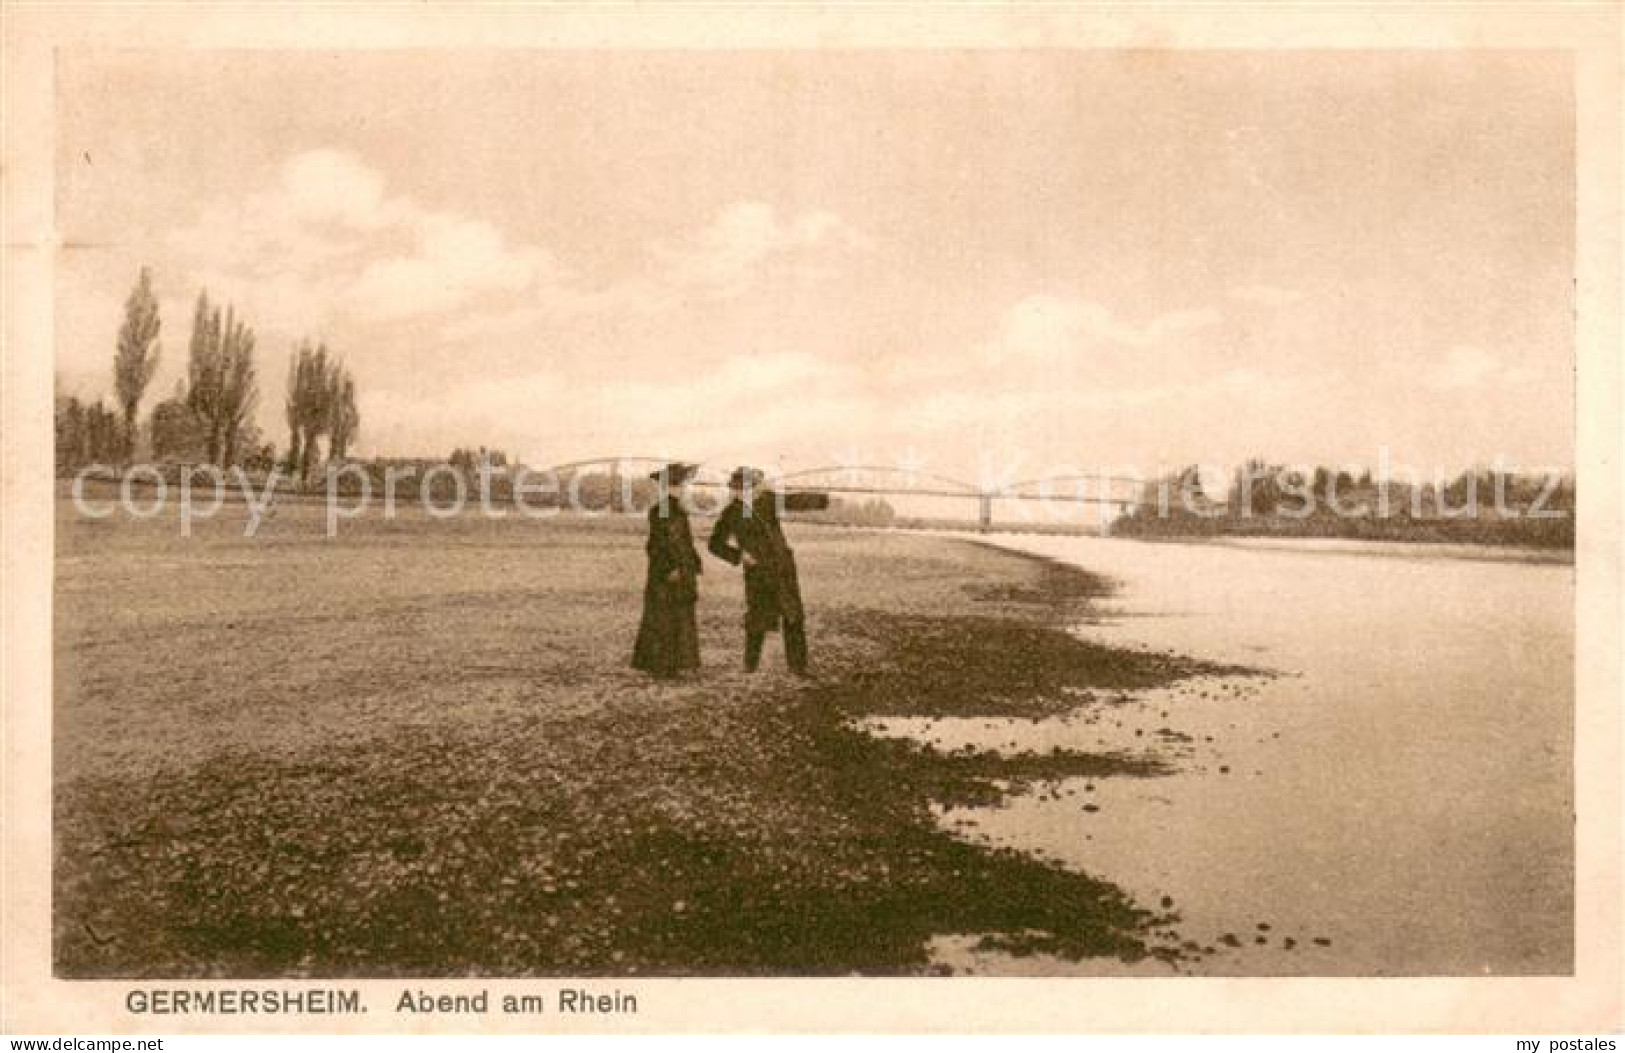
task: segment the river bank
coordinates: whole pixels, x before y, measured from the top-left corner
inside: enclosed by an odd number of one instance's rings
[[[997,539],[1022,552],[1112,572],[1121,588],[1096,602],[1076,631],[1099,646],[1184,654],[1271,670],[1276,676],[1193,680],[1134,695],[1103,721],[1086,713],[1010,726],[938,722],[929,730],[901,721],[876,729],[953,749],[1122,749],[1165,727],[1149,754],[1162,763],[1157,779],[1116,778],[1098,785],[1098,812],[1081,813],[1049,793],[1014,796],[998,808],[953,807],[942,820],[987,844],[1045,853],[1113,881],[1141,902],[1176,899],[1185,932],[1217,943],[1223,953],[1177,964],[1182,971],[1228,975],[1562,975],[1574,968],[1574,568],[1558,564],[1424,556],[1413,548],[1184,544],[1030,537]],[[1018,961],[945,942],[937,953],[957,967],[994,972],[1126,972],[1117,962]]]
[[[740,584],[714,562],[701,588],[702,676],[674,684],[654,684],[625,667],[641,584],[641,536],[635,524],[606,521],[355,521],[338,540],[322,538],[318,512],[289,511],[248,540],[228,514],[181,540],[172,522],[84,521],[67,510],[58,515],[55,956],[60,976],[804,975],[945,972],[931,941],[949,936],[1007,954],[1145,961],[1205,953],[1178,930],[1169,901],[1139,902],[1082,868],[953,835],[939,821],[943,807],[985,804],[1074,779],[1081,797],[1115,777],[1150,773],[1158,763],[1135,748],[939,752],[858,729],[877,716],[1031,721],[1223,670],[1214,665],[1083,642],[1067,631],[1108,589],[1091,574],[957,540],[819,530],[796,533],[818,678],[809,684],[785,675],[775,644],[756,678],[739,671]]]

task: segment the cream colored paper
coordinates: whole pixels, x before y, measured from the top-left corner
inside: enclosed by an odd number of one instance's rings
[[[1621,514],[1619,478],[1621,459],[1621,9],[1616,5],[1087,6],[1057,5],[710,6],[206,5],[35,6],[6,4],[4,34],[4,353],[3,428],[4,801],[3,1028],[12,1033],[396,1030],[885,1031],[1616,1032],[1621,1026]],[[1099,49],[1144,55],[1229,49],[1288,55],[1347,49],[1449,52],[1531,49],[1566,55],[1573,63],[1576,110],[1577,467],[1581,497],[1577,587],[1575,758],[1577,813],[1575,975],[1555,978],[1291,979],[1058,979],[622,980],[592,985],[634,993],[641,1005],[635,1017],[411,1019],[387,1011],[403,988],[552,994],[565,985],[552,981],[232,982],[230,987],[357,987],[372,1011],[366,1016],[135,1016],[124,1008],[129,991],[169,984],[55,980],[50,965],[52,574],[51,406],[55,275],[66,248],[52,216],[60,178],[54,143],[57,63],[81,51],[129,49],[204,59],[232,49],[352,54],[414,48],[423,54],[488,49],[811,50],[837,61],[848,49]],[[279,101],[270,96],[256,116],[274,116]],[[172,335],[165,350],[179,356],[185,344]]]

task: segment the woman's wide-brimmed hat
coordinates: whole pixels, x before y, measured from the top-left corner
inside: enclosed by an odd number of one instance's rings
[[[672,462],[655,471],[649,475],[650,479],[659,482],[663,482],[669,486],[676,486],[680,485],[692,477],[698,470],[698,465],[680,462]]]
[[[728,487],[733,488],[740,488],[749,487],[754,489],[760,487],[766,477],[760,469],[744,466],[740,466],[734,470],[728,481]]]

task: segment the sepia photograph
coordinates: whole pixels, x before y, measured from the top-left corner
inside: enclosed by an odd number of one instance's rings
[[[116,981],[108,1012],[158,1028],[221,1014],[477,1027],[487,1017],[607,1021],[650,1012],[649,979],[916,978],[952,991],[980,979],[1577,978],[1582,819],[1619,822],[1580,803],[1581,584],[1592,571],[1618,616],[1618,522],[1589,564],[1581,513],[1596,496],[1582,468],[1581,83],[1571,49],[1003,47],[149,46],[135,39],[56,48],[51,56],[49,344],[27,350],[50,381],[49,442],[36,470],[49,654],[32,707],[50,729],[38,773],[49,876],[37,909],[52,982]]]

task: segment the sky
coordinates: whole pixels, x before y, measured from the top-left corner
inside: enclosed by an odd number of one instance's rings
[[[1397,462],[1447,469],[1489,463],[1573,465],[1574,130],[1571,73],[1564,57],[1536,52],[310,52],[60,51],[57,69],[57,380],[67,394],[107,396],[123,301],[142,266],[151,267],[163,314],[163,362],[148,407],[183,378],[192,305],[200,289],[233,306],[258,333],[262,428],[281,447],[286,366],[300,339],[325,341],[357,378],[362,423],[357,455],[444,456],[457,446],[499,447],[536,466],[607,455],[644,455],[793,469],[832,464],[900,464],[957,477],[1228,463],[1256,454],[1287,463],[1373,464],[1385,445]]]

